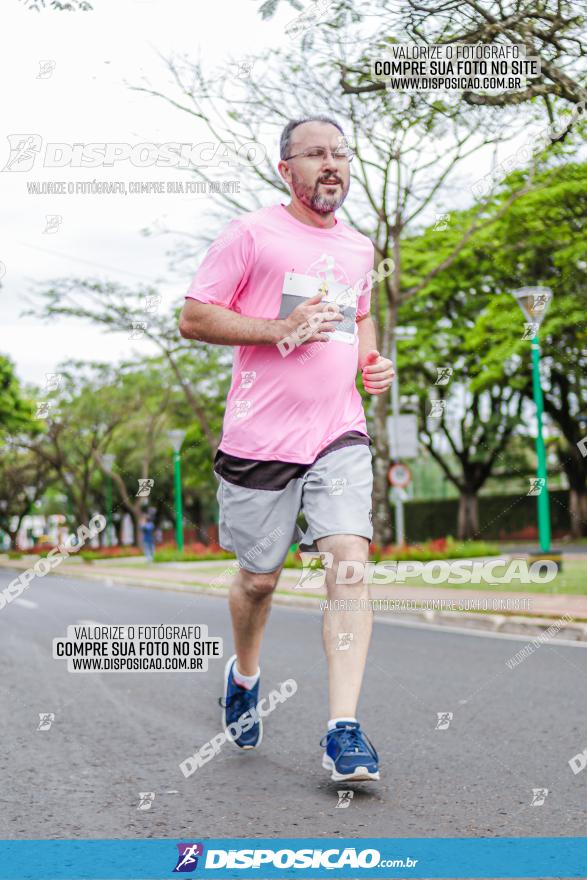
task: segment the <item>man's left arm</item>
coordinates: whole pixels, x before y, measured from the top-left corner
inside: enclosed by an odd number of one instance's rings
[[[375,324],[369,314],[357,320],[358,328],[359,352],[359,368],[362,372],[364,389],[368,393],[376,395],[383,393],[391,384],[395,376],[394,364],[390,360],[381,356],[377,349]]]

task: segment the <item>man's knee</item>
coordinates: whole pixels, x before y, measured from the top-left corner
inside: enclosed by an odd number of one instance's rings
[[[259,597],[270,595],[275,589],[279,576],[280,570],[267,573],[261,573],[251,572],[241,569],[239,574],[240,583],[243,588],[250,596]]]

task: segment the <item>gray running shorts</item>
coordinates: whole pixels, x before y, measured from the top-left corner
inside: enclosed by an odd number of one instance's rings
[[[326,447],[312,464],[302,464],[244,459],[232,456],[219,450],[213,467],[219,484],[217,495],[220,510],[219,523],[219,543],[224,549],[234,552],[241,568],[260,574],[278,569],[283,562],[292,543],[312,544],[321,537],[338,534],[359,535],[371,540],[373,535],[371,507],[372,485],[372,460],[370,437],[353,430],[341,436]],[[304,535],[296,523],[300,510],[304,515],[308,527]]]

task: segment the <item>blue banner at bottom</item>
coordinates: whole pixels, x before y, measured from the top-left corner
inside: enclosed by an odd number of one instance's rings
[[[0,880],[154,880],[177,877],[228,879],[242,877],[260,880],[275,878],[393,878],[556,878],[587,878],[587,837],[562,838],[503,838],[481,839],[459,838],[365,838],[300,838],[242,839],[42,840],[0,841]]]

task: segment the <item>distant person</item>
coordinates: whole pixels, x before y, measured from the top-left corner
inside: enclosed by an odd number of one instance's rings
[[[140,522],[140,526],[142,535],[142,539],[145,556],[148,562],[152,562],[154,558],[155,548],[154,534],[155,528],[153,521],[148,515],[142,515]]]

